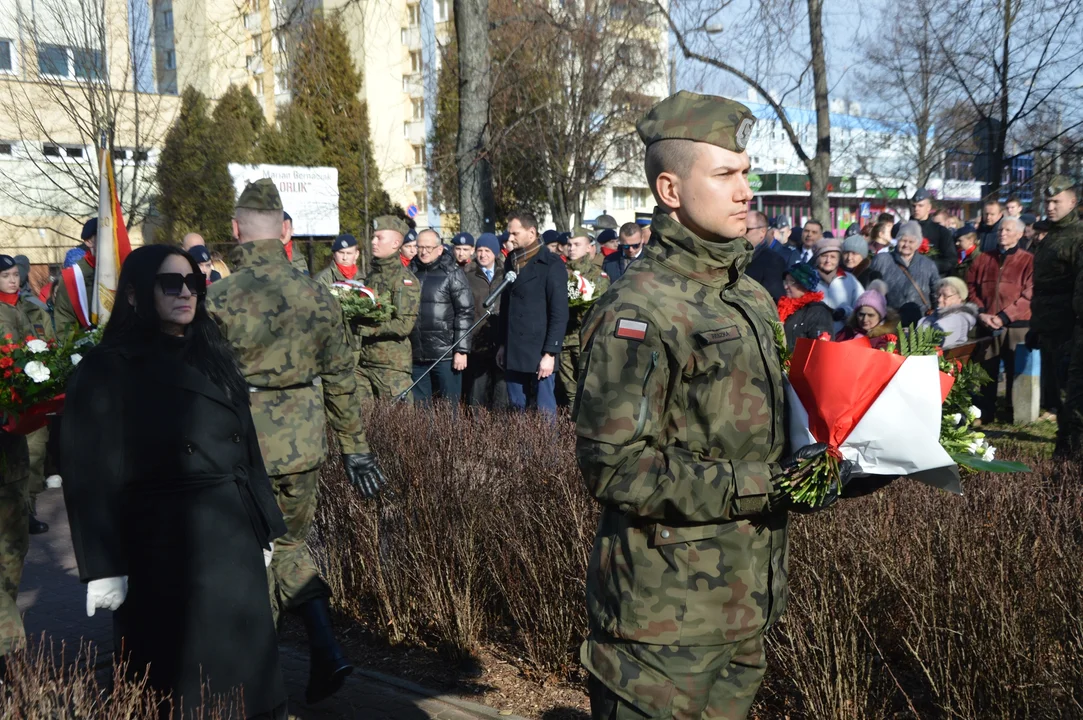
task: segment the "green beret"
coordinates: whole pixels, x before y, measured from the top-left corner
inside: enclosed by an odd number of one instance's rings
[[[401,218],[391,215],[384,215],[376,218],[373,222],[373,232],[381,230],[391,230],[397,232],[405,237],[409,231],[409,227]]]
[[[1073,189],[1075,183],[1069,178],[1062,175],[1056,175],[1051,180],[1046,190],[1045,194],[1047,198],[1051,198],[1062,192]]]
[[[594,239],[594,233],[590,230],[580,224],[572,230],[569,236],[571,238],[582,237],[586,237],[592,240]]]
[[[637,131],[647,147],[657,141],[669,139],[682,139],[712,144],[734,152],[743,152],[748,144],[756,119],[749,109],[740,103],[726,98],[681,91],[657,103],[637,124]]]
[[[236,208],[241,208],[262,211],[282,211],[283,207],[280,195],[274,182],[269,178],[262,178],[246,185],[236,203]]]

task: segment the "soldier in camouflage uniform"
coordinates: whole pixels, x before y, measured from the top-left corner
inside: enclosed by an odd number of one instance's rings
[[[24,643],[24,628],[16,602],[25,558],[29,544],[28,522],[29,518],[29,457],[26,437],[6,433],[0,430],[0,669],[2,669],[2,657]],[[13,257],[0,254],[0,274],[14,279],[13,292],[0,292],[0,344],[25,341],[26,336],[38,334],[35,325],[20,306],[30,304],[18,302],[18,270]]]
[[[354,361],[339,305],[327,289],[291,267],[281,242],[286,233],[279,194],[271,179],[262,179],[248,185],[238,199],[232,228],[240,243],[231,254],[233,273],[208,287],[207,306],[235,352],[250,388],[251,409],[267,471],[289,531],[275,541],[270,569],[271,600],[276,612],[283,610],[297,613],[304,619],[311,644],[310,678],[305,698],[312,703],[335,692],[352,669],[333,638],[327,601],[331,591],[319,575],[305,542],[316,510],[319,470],[327,452],[325,426],[328,422],[338,436],[349,481],[367,498],[375,495],[385,480],[366,441],[355,396]]]
[[[653,239],[643,255],[594,305],[583,324],[579,384],[575,411],[578,461],[589,491],[603,507],[588,571],[587,597],[591,631],[580,656],[589,673],[593,718],[745,718],[765,672],[764,631],[784,612],[787,584],[787,504],[776,488],[784,446],[782,370],[774,339],[775,307],[766,290],[743,274],[753,250],[744,237],[749,199],[747,142],[755,120],[747,108],[732,100],[681,92],[657,104],[637,125],[646,146],[646,169],[658,206],[652,219]]]
[[[404,221],[394,216],[382,216],[374,220],[372,242],[372,268],[365,284],[389,300],[394,307],[393,317],[379,324],[357,323],[354,328],[356,340],[360,349],[358,367],[358,393],[364,401],[378,397],[394,398],[408,389],[412,382],[412,350],[409,338],[417,319],[421,300],[420,283],[411,271],[400,263],[400,250],[404,237],[410,231]]]
[[[1041,347],[1042,381],[1047,397],[1045,401],[1057,409],[1058,430],[1055,457],[1068,459],[1077,457],[1083,446],[1083,221],[1079,218],[1078,194],[1070,179],[1063,176],[1055,176],[1046,191],[1046,208],[1051,227],[1045,239],[1035,252],[1031,330],[1027,339],[1028,348]]]
[[[570,307],[566,333],[558,363],[557,401],[559,405],[566,407],[570,405],[575,396],[578,374],[577,370],[580,353],[580,329],[585,311],[581,308],[574,309]],[[593,262],[590,251],[593,241],[591,232],[580,225],[574,229],[566,246],[568,254],[567,266],[569,282],[577,282],[576,273],[586,279],[594,288],[592,297],[595,301],[609,288],[609,278],[599,265]]]
[[[310,276],[310,270],[302,248],[296,247],[293,242],[293,222],[291,216],[287,213],[283,211],[284,223],[284,232],[282,242],[284,246],[287,257],[291,266],[306,276]]]

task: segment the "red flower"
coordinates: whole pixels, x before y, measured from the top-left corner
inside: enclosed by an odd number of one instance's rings
[[[883,336],[885,341],[888,343],[898,343],[898,337],[894,334],[887,334]]]
[[[918,252],[921,254],[927,254],[930,248],[930,243],[928,238],[923,238],[921,245],[919,247]]]
[[[4,334],[4,339],[11,340],[13,337],[14,336],[10,333],[9,333],[5,335]]]
[[[28,335],[25,340],[25,342],[29,342],[34,340],[38,338],[34,337],[36,336]]]
[[[6,380],[6,378],[10,378],[13,374],[11,370],[7,370],[3,372],[3,376]]]
[[[14,363],[13,359],[9,357],[0,358],[0,368],[10,368]]]
[[[832,338],[829,332],[822,332],[817,339],[821,341],[831,341]]]

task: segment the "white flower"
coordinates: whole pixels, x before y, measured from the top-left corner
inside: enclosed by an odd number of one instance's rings
[[[970,406],[967,412],[968,416],[972,419],[981,419],[981,412],[979,408],[975,406]]]
[[[983,447],[981,441],[974,441],[967,446],[967,450],[968,454],[974,455],[978,455],[983,451]]]
[[[36,354],[44,352],[48,350],[48,345],[45,341],[38,339],[34,339],[27,342],[27,349],[32,353]]]
[[[76,353],[71,356],[71,361],[73,366],[78,365],[82,358],[81,354]]]
[[[992,462],[995,458],[995,448],[991,446],[986,446],[985,450],[982,456],[983,461]]]
[[[51,374],[49,368],[39,361],[31,361],[24,366],[24,371],[34,382],[39,383],[43,382],[49,378]]]
[[[959,413],[955,413],[948,417],[954,426],[958,426],[962,424],[963,420],[963,415]]]

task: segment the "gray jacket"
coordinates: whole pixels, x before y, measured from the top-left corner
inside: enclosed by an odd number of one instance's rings
[[[967,343],[970,331],[976,326],[978,317],[978,307],[972,303],[966,303],[943,309],[939,309],[931,315],[922,318],[918,324],[920,326],[929,326],[944,332],[946,337],[943,343],[943,349],[948,350]]]
[[[902,328],[916,323],[934,306],[940,276],[933,261],[922,255],[914,255],[908,267],[896,251],[874,255],[870,268],[871,278],[884,280],[888,284],[887,304],[899,311]],[[913,281],[912,283],[903,269],[904,265]]]

